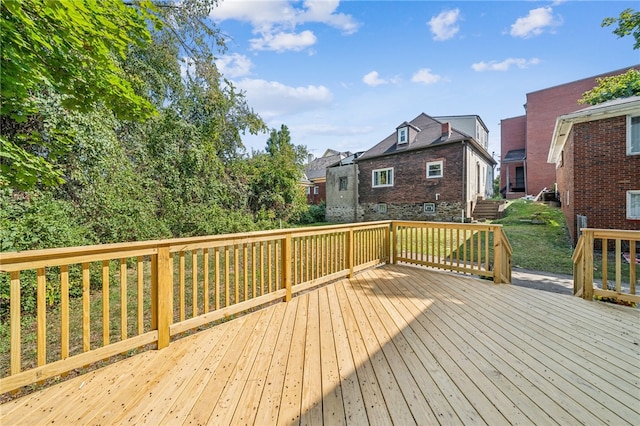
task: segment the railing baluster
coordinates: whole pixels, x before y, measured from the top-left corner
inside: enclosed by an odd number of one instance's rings
[[[127,266],[126,259],[122,258],[120,260],[120,330],[121,340],[126,340],[128,331],[127,329],[128,325],[127,316],[128,312],[127,293]]]
[[[144,331],[144,260],[142,256],[138,256],[136,264],[137,264],[136,270],[137,274],[137,331],[140,336]],[[88,274],[88,267],[87,272]]]
[[[103,321],[102,324],[103,346],[109,345],[110,340],[110,290],[109,286],[110,276],[110,268],[108,260],[103,260],[102,265],[102,317]]]
[[[10,330],[10,374],[18,374],[21,370],[21,303],[20,280],[20,271],[12,271],[10,274]]]
[[[209,289],[209,248],[204,248],[203,251],[203,297],[204,301],[203,302],[203,307],[204,313],[209,313],[209,300],[210,296]]]
[[[46,308],[46,275],[45,268],[38,268],[37,273],[37,365],[41,366],[46,364],[46,352],[47,348],[46,341],[47,320],[46,315],[47,315]],[[20,300],[19,297],[14,300]],[[11,299],[13,301],[13,293]],[[12,325],[13,323],[13,316],[12,318]]]

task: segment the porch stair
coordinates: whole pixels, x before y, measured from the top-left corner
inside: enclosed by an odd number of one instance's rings
[[[476,205],[473,211],[472,217],[476,220],[497,219],[503,217],[504,209],[506,205],[506,200],[478,200]]]

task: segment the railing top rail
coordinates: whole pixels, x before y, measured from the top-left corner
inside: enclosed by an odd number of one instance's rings
[[[581,233],[592,233],[595,238],[603,238],[624,239],[636,241],[640,241],[640,231],[630,230],[605,229],[587,228],[581,228]]]
[[[399,226],[416,226],[439,227],[444,228],[463,229],[486,230],[494,230],[503,227],[499,224],[490,224],[470,223],[448,222],[432,221],[434,222],[424,221],[398,221],[394,220],[392,224]]]
[[[9,272],[15,270],[45,266],[53,266],[65,264],[71,261],[75,263],[98,260],[105,258],[121,258],[157,254],[157,247],[168,246],[171,252],[207,247],[211,247],[248,242],[264,241],[283,238],[287,235],[293,235],[313,233],[323,233],[348,229],[363,229],[392,224],[391,220],[351,224],[329,225],[314,227],[312,232],[307,228],[291,228],[230,234],[225,234],[205,236],[105,244],[69,247],[12,252],[0,252],[0,271]]]

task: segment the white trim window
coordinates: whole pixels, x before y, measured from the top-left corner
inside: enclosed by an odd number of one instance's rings
[[[627,219],[640,220],[640,190],[631,190],[627,192]]]
[[[319,193],[319,188],[318,186],[314,186],[313,190],[313,194],[316,195],[320,194]]]
[[[640,116],[627,116],[627,155],[640,155]]]
[[[443,176],[443,162],[441,159],[440,161],[428,162],[426,164],[426,177],[429,178],[442,178]]]
[[[394,184],[393,180],[394,176],[393,175],[393,168],[387,168],[383,169],[377,169],[372,171],[372,187],[390,187]]]
[[[408,143],[408,129],[405,127],[398,129],[398,138],[397,142],[399,146],[400,145]]]

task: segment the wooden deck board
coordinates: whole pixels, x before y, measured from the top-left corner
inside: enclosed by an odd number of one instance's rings
[[[392,265],[365,271],[350,280],[343,280],[297,296],[291,302],[278,304],[176,341],[163,350],[147,352],[66,381],[0,406],[0,424],[249,424],[502,424],[640,424],[640,314],[638,310],[507,285],[494,285],[488,281],[412,267]]]

